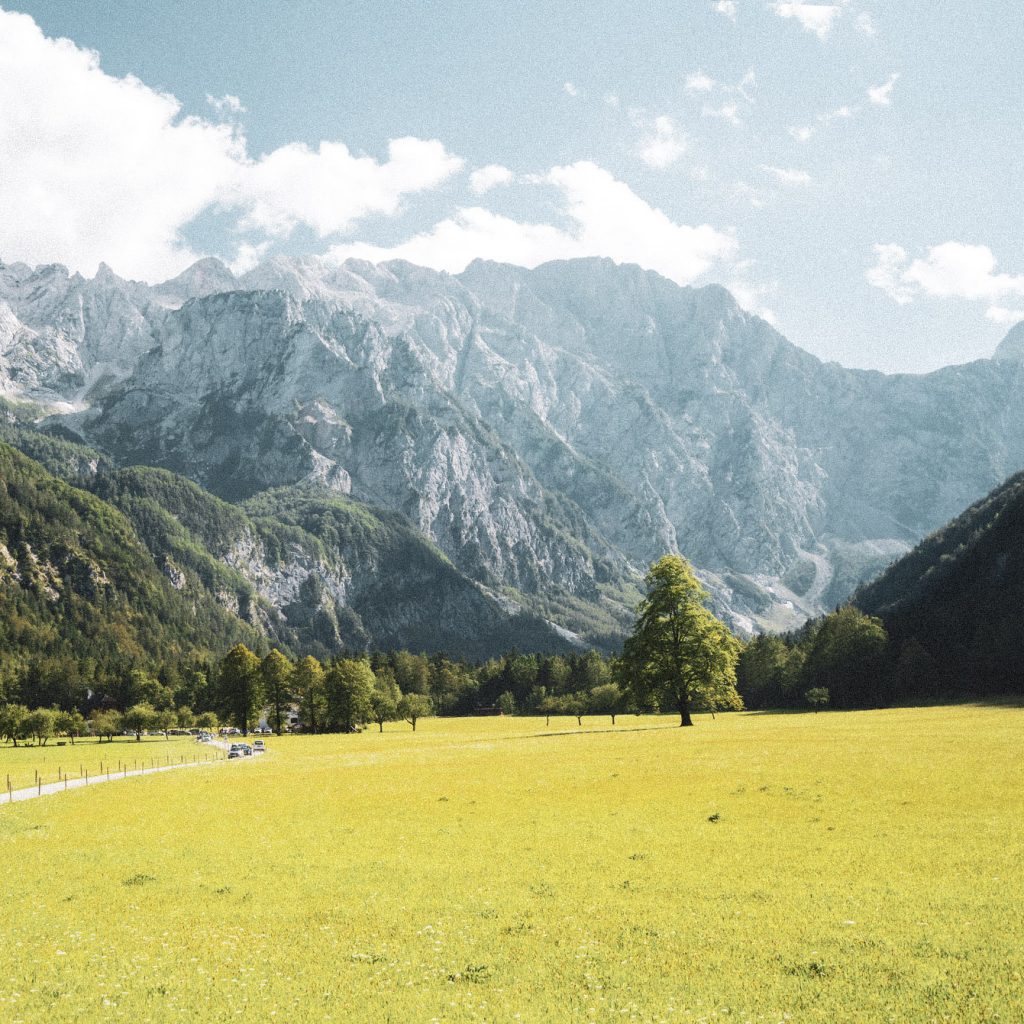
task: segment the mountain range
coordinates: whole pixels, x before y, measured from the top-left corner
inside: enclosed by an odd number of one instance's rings
[[[202,545],[208,558],[239,576],[263,604],[247,618],[262,630],[278,619],[308,639],[300,620],[332,622],[322,642],[454,646],[465,629],[473,653],[507,646],[614,645],[629,625],[646,564],[670,550],[693,561],[723,615],[739,630],[788,628],[847,599],[859,585],[1024,465],[1024,328],[1012,330],[993,358],[921,375],[888,375],[823,363],[744,310],[721,287],[683,288],[640,268],[594,259],[550,263],[532,270],[478,261],[456,276],[397,262],[330,264],[315,258],[272,258],[240,276],[209,258],[159,286],[125,281],[103,266],[92,280],[54,266],[0,265],[0,393],[8,400],[11,442],[26,451],[40,431],[67,444],[50,471],[110,462],[103,479],[134,480],[126,467],[157,467],[165,476],[134,471],[148,482],[174,480],[173,489],[146,498],[198,535],[211,508],[236,523],[229,542]],[[440,637],[437,595],[458,591],[459,626]],[[301,530],[295,544],[270,542],[253,522],[274,533]],[[209,504],[191,517],[177,505],[188,493]],[[386,620],[387,594],[405,594],[402,614]],[[383,524],[363,531],[358,553],[348,545],[358,522]]]

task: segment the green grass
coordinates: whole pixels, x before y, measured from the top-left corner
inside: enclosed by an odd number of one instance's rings
[[[109,766],[113,773],[124,763],[131,769],[178,761],[182,756],[187,759],[213,753],[208,748],[198,745],[190,738],[173,737],[169,738],[144,736],[139,743],[132,737],[118,736],[111,742],[81,737],[72,745],[70,740],[49,740],[46,746],[20,744],[17,748],[7,744],[0,745],[0,800],[5,798],[8,777],[14,790],[35,786],[38,772],[44,784],[59,782],[58,774],[74,779],[87,772],[93,778]]]
[[[1014,1022],[1024,1019],[1024,713],[1014,708],[962,707],[811,715],[729,715],[682,731],[663,719],[590,720],[580,735],[573,720],[497,719],[422,722],[416,735],[400,724],[357,736],[273,738],[269,756],[235,766],[141,778],[0,809],[0,1021],[131,1021],[407,1021]]]

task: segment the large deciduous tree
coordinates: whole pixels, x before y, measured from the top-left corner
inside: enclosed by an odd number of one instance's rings
[[[688,562],[678,555],[666,555],[653,565],[645,578],[647,593],[638,610],[638,617],[633,633],[626,643],[624,653],[631,688],[638,703],[642,705],[654,697],[662,709],[673,708],[679,712],[681,726],[692,726],[691,710],[695,707],[718,708],[743,707],[735,686],[740,644],[724,624],[704,606],[708,595],[695,576]]]
[[[371,716],[371,699],[375,684],[375,678],[368,661],[363,659],[343,659],[338,660],[327,670],[324,680],[326,692],[328,722],[331,726],[343,732],[354,732],[357,726],[369,720]]]
[[[294,672],[291,662],[279,650],[273,649],[262,660],[260,668],[264,693],[274,719],[274,730],[279,736],[282,731],[282,716],[287,714],[287,708],[292,699],[291,685]]]
[[[218,687],[221,706],[228,716],[242,730],[243,734],[248,735],[250,722],[257,718],[263,701],[263,691],[259,658],[246,646],[240,643],[229,650],[221,663],[218,678]]]
[[[292,682],[293,691],[299,704],[299,716],[304,730],[314,734],[322,731],[327,722],[327,706],[323,667],[317,659],[311,656],[304,656],[295,667]]]

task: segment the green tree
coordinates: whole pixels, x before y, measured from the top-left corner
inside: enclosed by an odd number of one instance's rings
[[[218,676],[218,686],[220,703],[228,718],[248,736],[250,723],[257,718],[263,702],[262,683],[259,658],[246,646],[240,643],[231,648],[222,660]]]
[[[516,715],[517,707],[516,700],[514,695],[511,691],[507,690],[500,694],[497,700],[497,705],[503,715],[508,716]]]
[[[24,740],[27,736],[25,729],[25,722],[29,714],[29,708],[22,704],[9,703],[0,705],[0,737],[11,742],[13,746],[17,747],[19,740]]]
[[[382,668],[376,675],[376,682],[370,697],[370,717],[378,724],[380,732],[383,732],[383,723],[390,721],[396,721],[401,717],[399,713],[399,706],[401,699],[401,693],[390,669]]]
[[[212,731],[217,729],[219,725],[218,717],[214,711],[204,711],[195,718],[195,726],[201,729]]]
[[[120,733],[123,727],[121,714],[114,710],[96,710],[90,716],[89,723],[92,734],[102,739],[106,738],[108,742],[112,742],[114,736]]]
[[[704,605],[707,595],[686,560],[676,555],[667,555],[654,564],[646,576],[647,595],[639,606],[637,623],[625,646],[624,654],[635,699],[641,707],[652,695],[663,708],[671,707],[679,712],[681,726],[692,726],[691,710],[697,702],[714,707],[739,700],[735,690],[735,672],[740,646],[735,637]]]
[[[433,707],[430,698],[424,695],[415,693],[404,695],[399,703],[399,715],[409,723],[415,733],[418,720],[422,717],[428,717],[433,713]]]
[[[282,716],[287,714],[288,707],[292,700],[291,686],[294,670],[291,662],[278,650],[274,649],[265,656],[260,667],[265,698],[270,706],[274,721],[274,729],[277,734],[282,733]]]
[[[26,734],[35,739],[38,745],[45,746],[48,739],[54,736],[57,730],[57,713],[54,709],[42,708],[36,708],[28,713],[24,721],[24,729]]]
[[[591,691],[587,702],[589,711],[594,714],[609,714],[613,725],[615,724],[617,715],[624,712],[625,708],[624,694],[617,683],[611,682],[600,684]]]
[[[829,690],[824,687],[812,687],[806,691],[805,696],[806,703],[816,712],[821,709],[828,706],[830,698]]]
[[[176,727],[184,729],[191,729],[196,726],[196,717],[190,707],[184,706],[178,708],[176,712]]]
[[[123,714],[123,727],[134,731],[137,741],[141,741],[142,732],[157,727],[159,719],[158,714],[151,704],[147,702],[141,702],[134,705]]]
[[[577,719],[578,726],[582,726],[582,717],[586,713],[588,705],[588,694],[582,691],[563,695],[560,702],[563,713],[571,715]]]
[[[376,680],[368,661],[364,659],[339,659],[331,665],[325,674],[324,681],[326,696],[328,721],[332,728],[345,732],[354,732],[359,725],[369,720],[371,713],[371,698]]]
[[[887,634],[880,620],[866,615],[848,604],[823,619],[817,629],[807,653],[802,675],[804,688],[823,687],[829,690],[831,701],[836,707],[864,707],[886,704],[888,695]]]
[[[76,738],[82,736],[86,730],[86,723],[84,718],[78,710],[71,711],[58,711],[56,721],[57,732],[66,736],[71,740],[74,747]]]
[[[293,674],[292,687],[299,704],[299,716],[305,729],[313,734],[319,732],[325,727],[327,719],[327,706],[323,667],[317,659],[311,656],[306,656],[299,661]]]
[[[163,732],[165,739],[168,739],[170,730],[178,727],[178,712],[172,709],[165,709],[156,711],[153,724],[151,727]]]

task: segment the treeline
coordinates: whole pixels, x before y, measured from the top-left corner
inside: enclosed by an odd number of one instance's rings
[[[907,694],[907,672],[917,670],[895,657],[882,621],[851,606],[844,606],[828,616],[810,621],[798,630],[785,636],[765,634],[753,638],[741,652],[737,666],[737,688],[747,708],[764,709],[832,706],[843,709],[881,707],[896,703]]]
[[[478,714],[615,715],[630,710],[657,710],[651,699],[638,704],[629,698],[619,661],[592,651],[568,656],[513,653],[478,663],[402,651],[320,659],[309,656],[293,659],[275,648],[262,657],[238,643],[219,661],[196,658],[183,665],[169,663],[152,674],[136,668],[120,674],[99,675],[74,660],[54,663],[46,673],[18,673],[0,682],[0,735],[8,739],[45,738],[52,735],[100,735],[196,727],[214,728],[222,723],[250,730],[264,713],[275,732],[288,728],[290,714],[297,715],[300,729],[310,732],[349,731],[361,725],[404,719],[412,724],[425,715],[457,716]]]

